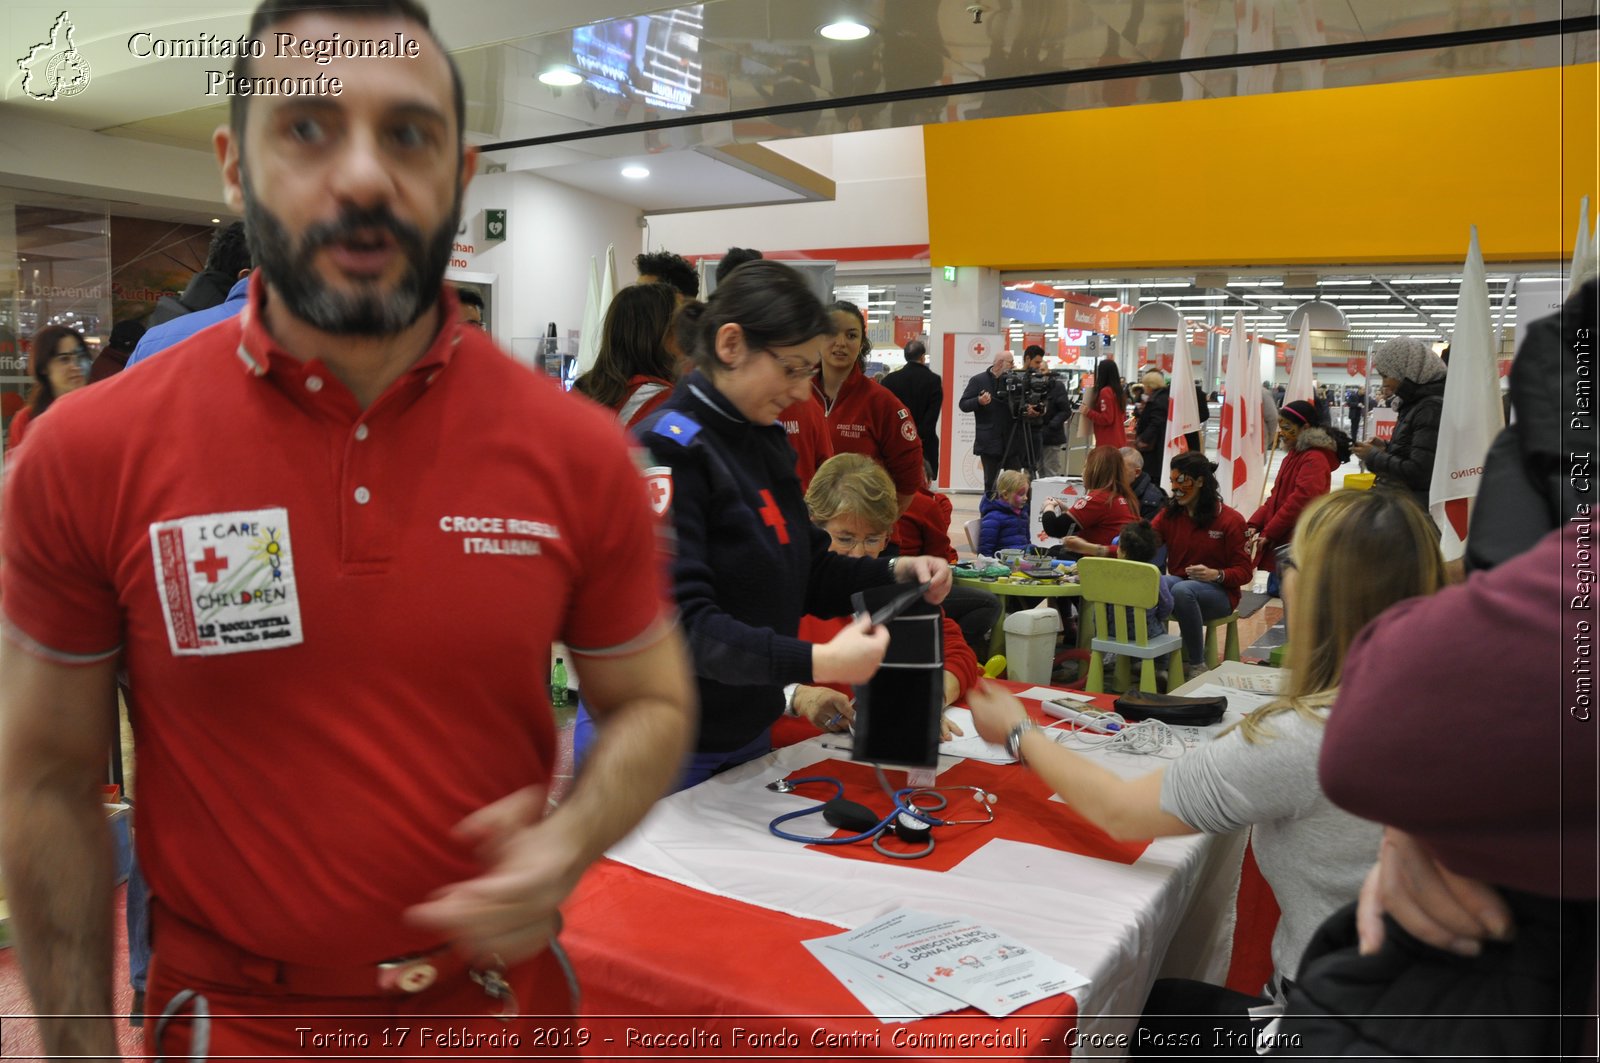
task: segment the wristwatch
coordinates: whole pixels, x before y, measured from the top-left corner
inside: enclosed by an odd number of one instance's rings
[[[1020,749],[1020,743],[1024,734],[1037,729],[1037,725],[1030,720],[1025,720],[1015,725],[1008,733],[1005,742],[1005,748],[1008,754],[1019,763],[1026,763]]]
[[[890,557],[887,564],[888,566],[888,574],[892,582],[895,580],[896,566],[900,556]]]

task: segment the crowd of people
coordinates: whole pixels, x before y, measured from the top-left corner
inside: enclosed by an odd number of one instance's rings
[[[140,765],[138,855],[152,947],[145,1042],[152,1056],[298,1056],[308,1016],[373,1035],[406,1014],[454,1014],[469,1033],[577,1015],[559,911],[583,873],[663,796],[855,719],[848,687],[869,682],[886,658],[888,632],[852,609],[857,592],[904,583],[940,613],[943,707],[967,700],[979,735],[1008,749],[1091,825],[1118,839],[1246,830],[1282,912],[1261,993],[1161,982],[1146,1005],[1147,1026],[1250,1025],[1250,1009],[1273,1005],[1319,1046],[1428,1053],[1432,1045],[1370,1019],[1397,1005],[1484,1011],[1474,981],[1499,979],[1492,1006],[1535,1015],[1594,1005],[1593,737],[1550,707],[1574,688],[1556,669],[1464,669],[1457,639],[1515,660],[1554,657],[1563,557],[1582,547],[1595,492],[1548,475],[1546,426],[1520,417],[1492,452],[1473,526],[1473,576],[1451,587],[1426,506],[1447,368],[1420,340],[1388,341],[1373,356],[1400,416],[1392,439],[1354,443],[1378,489],[1332,490],[1344,453],[1328,400],[1272,402],[1285,455],[1269,499],[1248,517],[1225,502],[1200,438],[1162,467],[1170,385],[1156,370],[1130,389],[1112,359],[1101,361],[1080,405],[1093,435],[1079,498],[1042,507],[1066,555],[1162,568],[1151,624],[1176,623],[1187,667],[1203,669],[1205,625],[1233,612],[1258,569],[1267,568],[1288,609],[1288,678],[1283,695],[1164,769],[1128,780],[1052,741],[1011,694],[980,679],[998,601],[952,580],[951,501],[929,484],[945,390],[918,345],[882,384],[867,377],[867,316],[851,302],[824,303],[796,271],[749,248],[729,249],[708,292],[686,258],[652,251],[606,310],[597,360],[570,395],[497,349],[477,300],[442,280],[478,152],[464,142],[461,76],[413,0],[307,3],[266,0],[248,30],[314,39],[405,34],[420,43],[415,65],[327,63],[348,78],[337,98],[235,97],[216,146],[227,199],[246,219],[154,328],[113,330],[106,379],[95,378],[82,332],[52,325],[32,337],[34,395],[12,422],[0,542],[0,848],[23,970],[49,1054],[116,1056],[111,1000],[111,869],[99,788],[123,690]],[[1006,353],[962,389],[984,471],[978,550],[1025,546],[1034,477],[1063,473],[1073,399],[1031,346],[1016,371]],[[573,739],[583,767],[559,804],[547,801],[560,747],[545,673],[555,643],[564,644],[583,694]],[[1530,1022],[1508,1036],[1526,1056],[1592,1046],[1593,1026]],[[1539,381],[1513,375],[1512,403],[1572,420],[1589,415]],[[1558,370],[1574,347],[1566,324],[1530,334]],[[299,59],[243,55],[237,73],[288,73]],[[1571,321],[1594,320],[1594,281],[1575,295]],[[1540,709],[1506,728],[1502,706],[1531,700]],[[160,419],[115,417],[132,402],[155,405]],[[1367,414],[1366,396],[1346,400],[1349,427]],[[1539,770],[1559,745],[1563,772]]]

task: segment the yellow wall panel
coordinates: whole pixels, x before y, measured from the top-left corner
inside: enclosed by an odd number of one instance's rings
[[[1407,83],[1046,114],[931,126],[924,131],[932,262],[1011,269],[1078,269],[1323,264],[1450,263],[1465,257],[1469,224],[1478,224],[1484,256],[1491,261],[1554,260],[1571,248],[1582,194],[1597,203],[1597,66],[1589,65]]]

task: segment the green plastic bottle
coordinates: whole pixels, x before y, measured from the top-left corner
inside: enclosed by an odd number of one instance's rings
[[[553,708],[563,708],[567,706],[568,690],[568,677],[563,658],[557,656],[551,674],[551,704]]]

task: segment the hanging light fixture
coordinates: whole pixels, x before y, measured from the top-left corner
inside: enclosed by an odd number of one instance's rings
[[[1176,306],[1165,302],[1155,301],[1140,304],[1133,314],[1128,327],[1137,331],[1176,332],[1183,324],[1183,315]]]
[[[1303,318],[1309,318],[1310,330],[1321,332],[1348,332],[1350,328],[1349,323],[1341,309],[1337,305],[1318,299],[1301,304],[1290,314],[1284,330],[1291,335],[1298,333]]]

